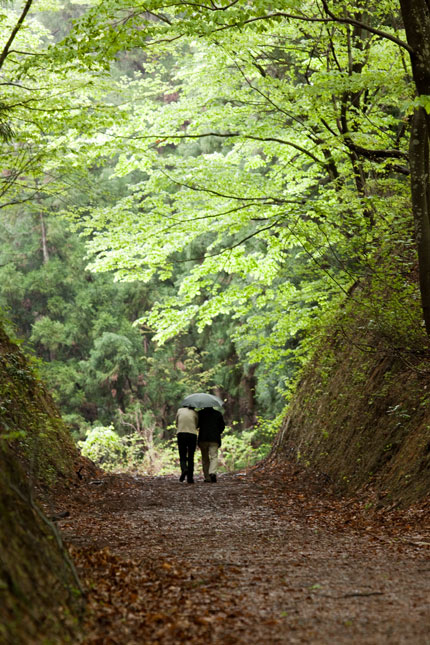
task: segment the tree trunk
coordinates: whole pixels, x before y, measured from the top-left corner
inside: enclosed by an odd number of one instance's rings
[[[418,252],[420,285],[423,315],[427,332],[430,336],[430,182],[429,149],[430,121],[429,116],[422,107],[418,107],[414,113],[411,132],[410,149],[411,191],[412,207],[414,218]],[[407,40],[413,51],[410,55],[413,75],[418,95],[430,95],[430,5],[427,0],[400,0],[401,11],[406,33]]]
[[[240,407],[241,417],[244,423],[244,428],[251,428],[256,424],[255,399],[256,379],[255,375],[256,365],[251,365],[247,373],[243,374],[240,384]]]
[[[419,277],[423,315],[427,332],[430,336],[430,195],[429,172],[429,137],[428,118],[423,108],[421,107],[414,111],[409,149],[410,157],[411,181],[411,192],[419,265]]]
[[[49,260],[49,253],[47,243],[46,227],[43,215],[41,212],[40,217],[41,229],[42,243],[43,263],[46,264]]]

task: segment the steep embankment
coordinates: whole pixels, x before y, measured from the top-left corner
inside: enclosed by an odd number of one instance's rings
[[[79,583],[71,563],[63,547],[58,533],[33,500],[33,492],[45,493],[60,479],[75,477],[74,464],[77,454],[53,402],[38,379],[28,361],[16,344],[12,343],[0,326],[0,588],[0,643],[78,643],[78,617],[81,606]]]
[[[396,309],[389,295],[380,299],[380,307],[371,300],[372,293],[354,293],[354,301],[338,317],[335,330],[321,342],[303,374],[274,447],[273,457],[292,456],[304,464],[326,474],[339,490],[350,492],[370,484],[378,493],[378,498],[390,503],[408,504],[423,497],[430,492],[430,357],[427,340],[416,321],[411,323],[410,311]]]

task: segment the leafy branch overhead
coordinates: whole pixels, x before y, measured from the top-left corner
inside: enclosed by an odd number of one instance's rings
[[[219,314],[232,311],[246,326],[251,310],[265,310],[269,327],[275,324],[280,348],[297,328],[298,316],[304,329],[318,310],[304,306],[306,290],[323,310],[328,297],[344,294],[359,276],[367,272],[380,242],[393,227],[403,231],[407,224],[399,213],[399,204],[408,200],[408,132],[415,91],[407,58],[411,50],[404,37],[397,3],[385,2],[362,12],[343,4],[289,2],[288,11],[272,12],[267,2],[226,4],[174,3],[167,5],[152,1],[142,13],[124,3],[107,3],[88,12],[72,38],[77,56],[107,56],[128,47],[142,60],[144,73],[123,80],[129,121],[108,131],[119,151],[114,176],[134,178],[128,195],[110,207],[96,208],[79,222],[88,235],[94,270],[116,270],[120,279],[149,279],[157,272],[163,280],[173,275],[183,261],[189,265],[188,275],[178,286],[179,297],[163,303],[146,320],[157,329],[160,341],[186,328],[194,318],[202,328]],[[278,306],[254,295],[272,287],[279,298]],[[277,282],[292,282],[289,298]],[[287,322],[279,332],[279,310]],[[203,256],[193,250],[193,245],[207,248]]]

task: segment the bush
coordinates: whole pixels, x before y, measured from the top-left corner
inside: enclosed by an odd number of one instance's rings
[[[156,444],[152,441],[147,442],[145,437],[139,432],[133,432],[121,438],[112,425],[107,427],[101,426],[94,427],[88,431],[85,440],[78,442],[82,454],[101,466],[107,471],[132,471],[149,476],[162,475],[171,473],[178,469],[178,459],[176,446],[173,440],[161,441]]]
[[[89,430],[84,441],[79,441],[78,445],[81,449],[82,454],[107,470],[114,470],[121,464],[126,452],[123,442],[112,426],[107,427],[103,426],[96,426]]]
[[[133,471],[146,476],[154,476],[170,474],[179,469],[179,462],[178,453],[175,440],[161,440],[154,444],[146,445],[141,435],[137,433],[133,433],[125,438],[126,446],[126,458],[123,463],[123,467],[129,471]]]
[[[220,469],[229,472],[246,468],[258,461],[259,457],[256,450],[253,446],[252,441],[255,434],[253,430],[249,431],[245,431],[238,435],[233,434],[230,428],[226,428],[222,437],[222,444],[219,456]]]

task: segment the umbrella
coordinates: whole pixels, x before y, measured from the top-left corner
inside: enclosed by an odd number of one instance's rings
[[[205,393],[193,393],[184,398],[182,402],[181,401],[181,406],[191,406],[197,408],[214,407],[223,408],[223,401],[217,396]]]

